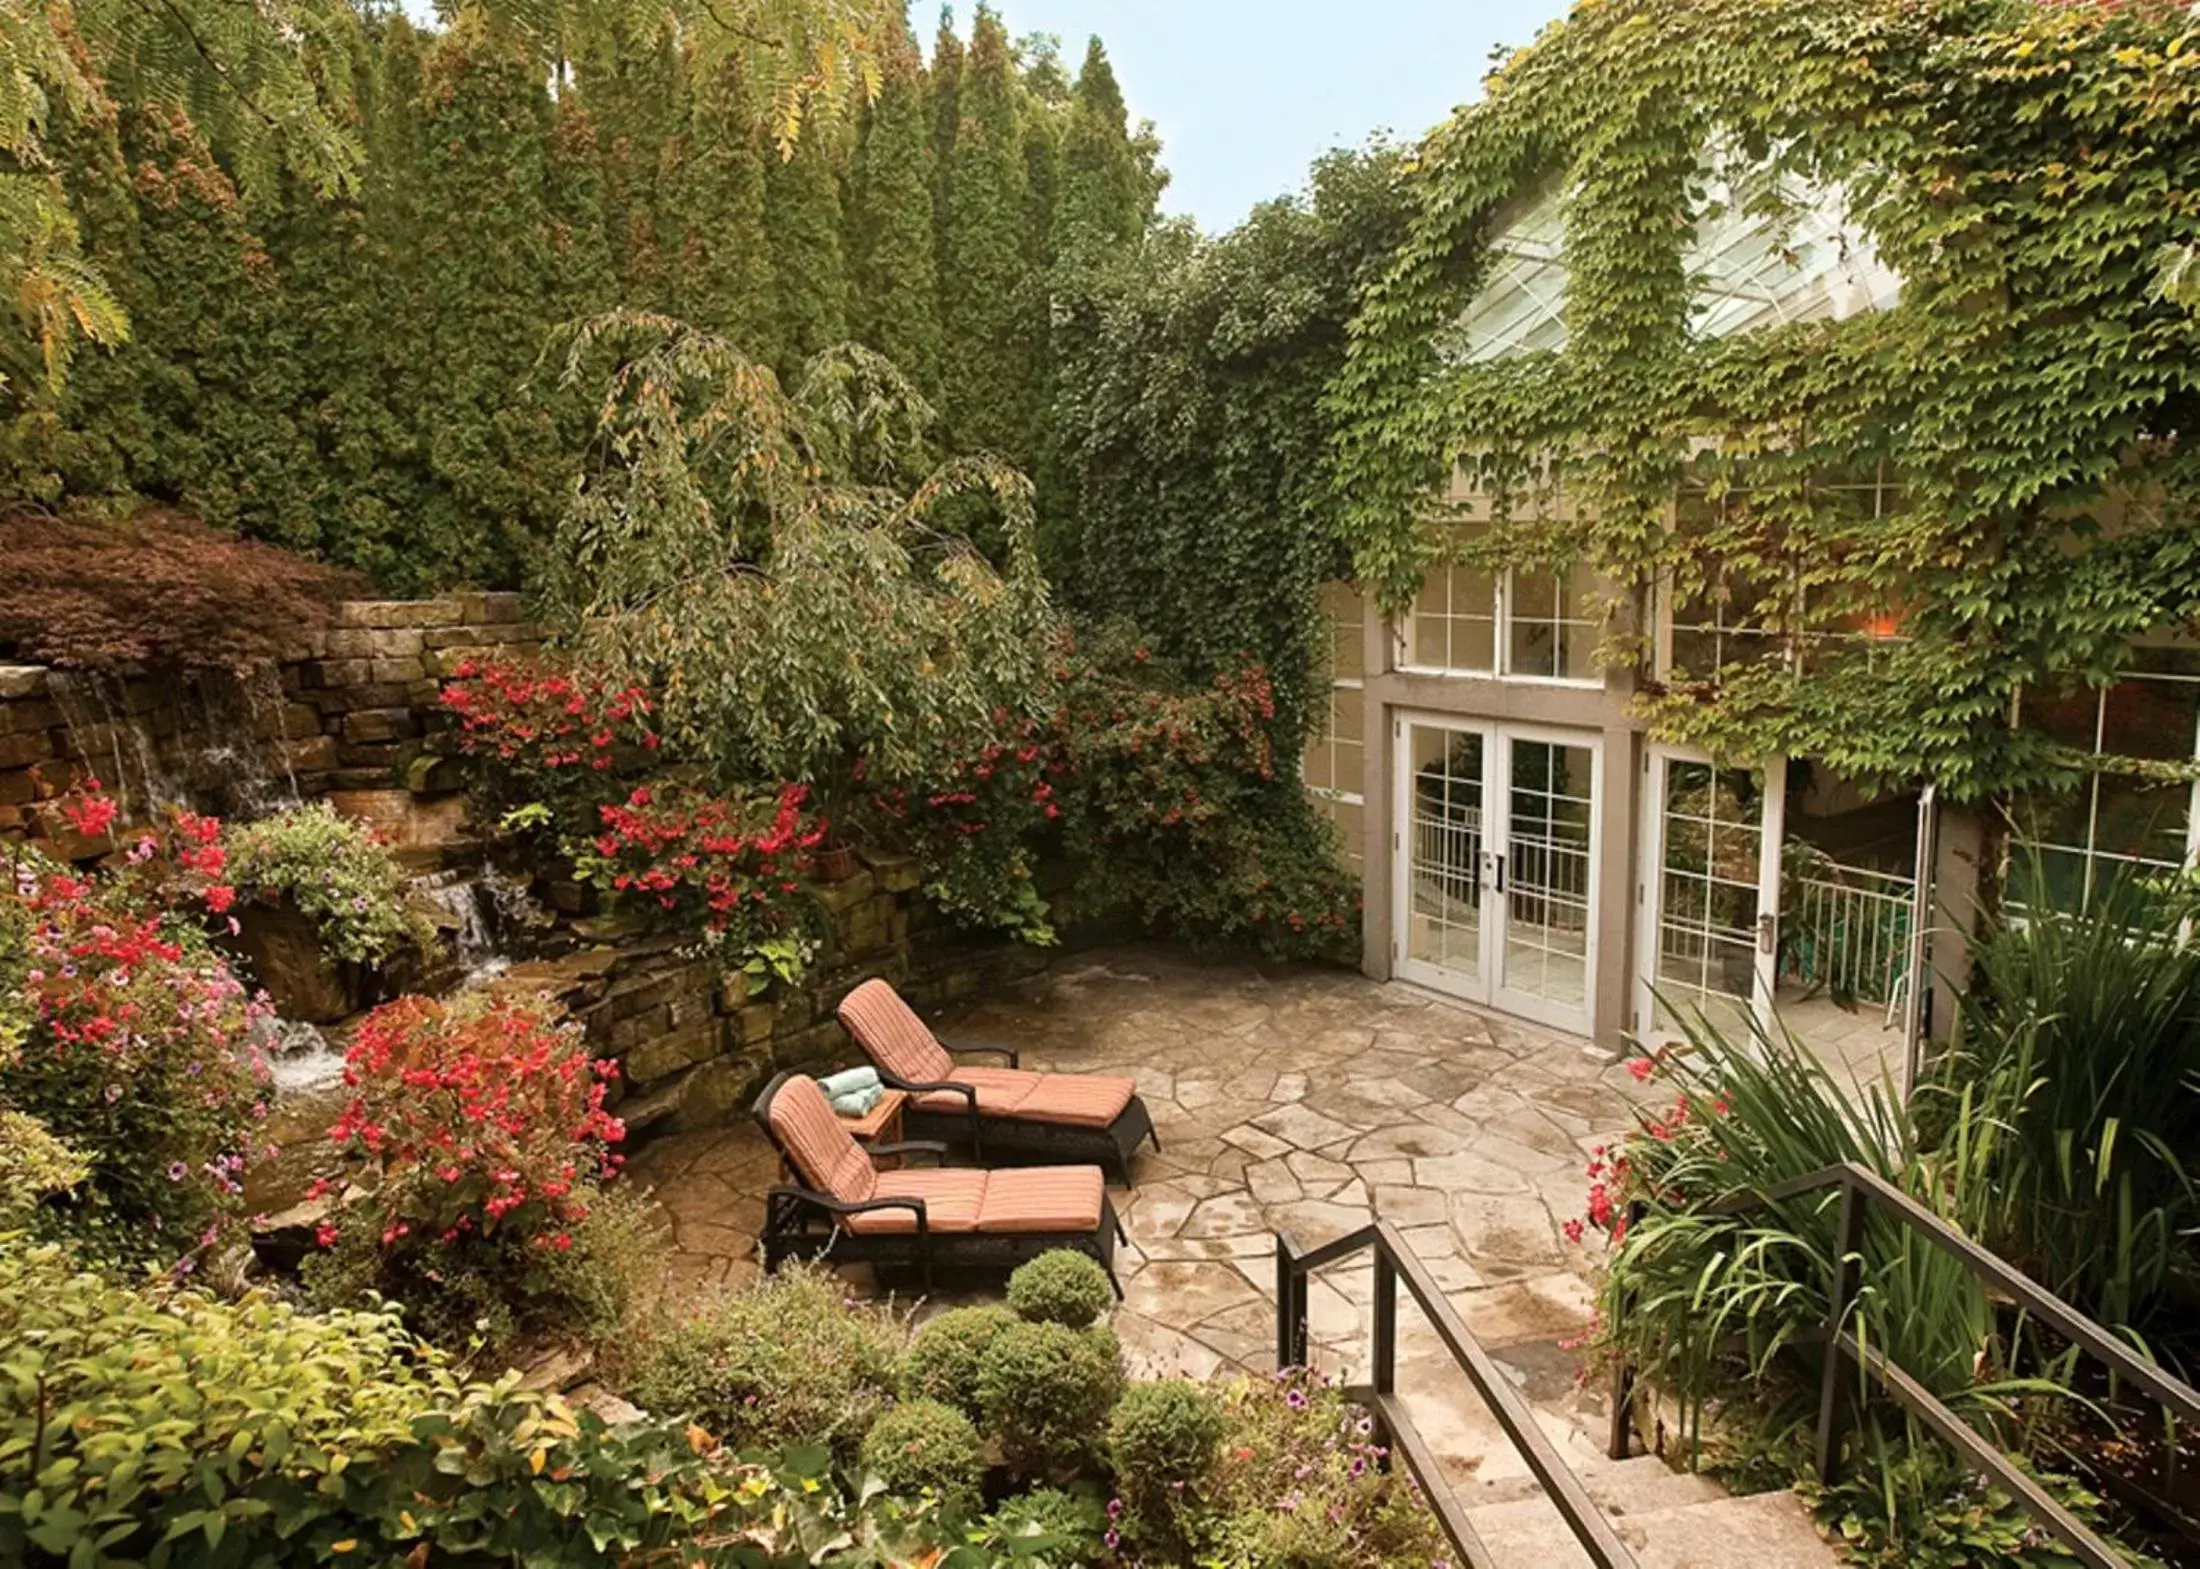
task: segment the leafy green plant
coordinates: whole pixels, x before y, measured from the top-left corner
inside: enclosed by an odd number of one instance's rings
[[[1990,1120],[1973,1119],[1985,1180],[1968,1189],[1964,1223],[1982,1241],[2103,1322],[2146,1331],[2158,1321],[2187,1319],[2200,1292],[2200,1105],[2200,956],[2154,891],[2128,878],[2104,878],[2083,914],[1991,918],[1973,942],[1973,977],[1962,1001],[1956,1049],[1943,1063],[1936,1093],[1952,1101],[1966,1094],[1993,1111]]]
[[[986,1354],[1000,1333],[1017,1322],[1016,1314],[997,1304],[949,1309],[924,1323],[912,1337],[899,1369],[899,1387],[904,1400],[935,1400],[952,1406],[975,1418],[980,1414],[979,1378]]]
[[[850,1301],[840,1281],[826,1270],[798,1267],[783,1270],[656,1326],[647,1336],[623,1385],[630,1398],[655,1413],[692,1419],[733,1449],[746,1453],[793,1444],[825,1445],[849,1458],[891,1399],[903,1326],[890,1310]]]
[[[1090,1487],[1080,1490],[1041,1488],[1007,1498],[980,1526],[975,1535],[979,1544],[1011,1563],[1037,1569],[1082,1569],[1104,1561],[1110,1550],[1105,1537],[1111,1528],[1105,1503]]]
[[[1114,1287],[1105,1270],[1088,1255],[1066,1248],[1046,1252],[1018,1267],[1010,1276],[1007,1292],[1008,1307],[1024,1321],[1062,1324],[1076,1330],[1094,1325],[1115,1303]]]
[[[409,877],[402,865],[366,824],[341,815],[325,801],[296,806],[257,821],[229,825],[223,835],[228,877],[243,896],[294,908],[313,922],[325,953],[335,959],[365,965],[381,964],[406,947],[425,949],[435,940],[431,923],[408,903]]]
[[[160,1286],[126,1286],[77,1266],[59,1247],[0,1248],[0,1557],[11,1563],[277,1562],[304,1565],[522,1561],[558,1569],[605,1569],[663,1555],[733,1569],[789,1569],[841,1550],[905,1557],[941,1545],[945,1532],[930,1506],[839,1486],[824,1450],[798,1448],[758,1460],[739,1459],[678,1422],[646,1420],[609,1431],[597,1416],[504,1380],[467,1384],[387,1313],[310,1314],[260,1291],[234,1300]]]
[[[1120,1346],[1106,1329],[1075,1330],[1059,1324],[1018,1322],[1000,1329],[980,1360],[977,1385],[982,1431],[999,1445],[1004,1460],[1019,1476],[1053,1478],[1075,1474],[1099,1451],[1108,1417],[1123,1385]]]
[[[984,1470],[979,1437],[971,1420],[956,1408],[936,1401],[920,1400],[894,1405],[873,1424],[861,1443],[861,1468],[897,1494],[913,1497],[930,1494],[952,1509],[963,1509],[977,1501]]]
[[[1126,1507],[1134,1539],[1155,1552],[1180,1550],[1188,1522],[1204,1509],[1226,1424],[1221,1406],[1203,1386],[1174,1380],[1134,1385],[1126,1389],[1110,1419],[1107,1446],[1119,1496]]]

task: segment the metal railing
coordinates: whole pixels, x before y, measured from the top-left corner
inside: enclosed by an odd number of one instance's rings
[[[2182,1382],[1877,1174],[1852,1163],[1842,1163],[1707,1210],[1714,1215],[1737,1215],[1809,1193],[1837,1188],[1841,1196],[1836,1225],[1836,1266],[1827,1325],[1809,1342],[1825,1345],[1814,1456],[1819,1478],[1828,1484],[1835,1479],[1853,1375],[1858,1371],[1959,1453],[1979,1475],[2006,1491],[2029,1515],[2092,1569],[2126,1569],[2128,1559],[2074,1516],[1996,1446],[1875,1347],[1864,1344],[1847,1322],[1860,1289],[1866,1219],[1873,1206],[1934,1244],[2019,1309],[2059,1333],[2075,1348],[2091,1353],[2182,1421],[2200,1424],[2200,1391]],[[1609,1453],[1615,1461],[1629,1454],[1635,1384],[1633,1368],[1623,1362],[1614,1372]]]
[[[1835,995],[1887,1006],[1895,1003],[1906,976],[1911,925],[1916,902],[1916,884],[1913,878],[1856,867],[1839,866],[1835,877],[1801,877],[1790,882],[1791,910],[1783,916],[1781,978],[1802,985],[1828,987]]]
[[[1287,1232],[1276,1235],[1278,1368],[1309,1366],[1308,1283],[1313,1272],[1365,1251],[1374,1254],[1374,1290],[1370,1387],[1352,1392],[1367,1405],[1428,1500],[1443,1531],[1468,1569],[1498,1569],[1396,1391],[1398,1288],[1401,1280],[1458,1366],[1465,1373],[1597,1569],[1636,1569],[1636,1562],[1512,1384],[1457,1313],[1422,1262],[1389,1221],[1379,1220],[1312,1251],[1302,1251]]]

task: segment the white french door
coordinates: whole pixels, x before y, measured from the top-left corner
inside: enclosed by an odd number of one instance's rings
[[[1784,830],[1785,760],[1754,767],[1722,764],[1694,752],[1654,745],[1646,752],[1643,800],[1642,922],[1638,964],[1637,1034],[1652,1045],[1678,1036],[1680,1018],[1697,1014],[1728,1036],[1746,1036],[1752,1016],[1770,1027],[1779,948],[1780,850]]]
[[[1396,719],[1395,972],[1401,977],[1561,1028],[1586,1033],[1591,1029],[1597,921],[1601,757],[1598,739],[1569,732],[1430,716],[1402,715]]]

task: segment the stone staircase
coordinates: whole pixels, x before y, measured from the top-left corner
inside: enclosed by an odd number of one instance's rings
[[[1602,1392],[1573,1383],[1574,1358],[1545,1340],[1491,1350],[1524,1395],[1544,1431],[1644,1569],[1832,1569],[1843,1561],[1818,1533],[1803,1502],[1790,1492],[1734,1497],[1708,1476],[1677,1471],[1653,1454],[1613,1462],[1604,1453],[1605,1422]],[[1591,1569],[1592,1562],[1466,1379],[1419,1323],[1401,1322],[1400,1388],[1413,1419],[1499,1569]]]
[[[1674,1471],[1656,1456],[1585,1461],[1569,1451],[1579,1477],[1643,1569],[1812,1569],[1839,1564],[1839,1556],[1820,1538],[1801,1502],[1790,1492],[1734,1497],[1707,1477]],[[1590,1569],[1591,1560],[1575,1541],[1555,1507],[1524,1478],[1515,1497],[1489,1497],[1483,1490],[1463,1495],[1471,1501],[1467,1517],[1498,1565],[1508,1569]]]

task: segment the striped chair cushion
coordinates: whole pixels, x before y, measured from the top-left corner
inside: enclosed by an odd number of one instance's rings
[[[1122,1114],[1135,1093],[1135,1081],[1124,1078],[1063,1074],[1036,1075],[1036,1082],[1015,1111],[1017,1117],[1035,1122],[1107,1129]]]
[[[978,1231],[990,1234],[1090,1234],[1099,1228],[1104,1197],[1104,1177],[1097,1165],[1003,1169],[990,1173],[979,1216]]]
[[[954,1069],[953,1059],[887,981],[874,978],[856,987],[840,1003],[837,1013],[842,1025],[884,1072],[909,1082],[943,1082]]]
[[[773,1097],[767,1115],[774,1136],[805,1185],[845,1202],[860,1202],[873,1196],[878,1177],[870,1157],[841,1124],[815,1080],[798,1076],[789,1078]]]
[[[974,1067],[956,1067],[948,1076],[948,1082],[968,1085],[978,1091],[978,1113],[987,1116],[1017,1116],[1042,1076],[1028,1071],[1002,1068]],[[942,1112],[967,1112],[969,1103],[966,1097],[952,1092],[940,1091],[920,1096],[917,1103],[922,1110]]]
[[[941,1233],[967,1233],[979,1229],[981,1212],[989,1187],[989,1173],[980,1171],[922,1169],[879,1173],[872,1198],[907,1197],[924,1200],[928,1230]],[[894,1209],[860,1213],[846,1217],[847,1230],[858,1235],[886,1235],[915,1232],[915,1215],[907,1210]]]

